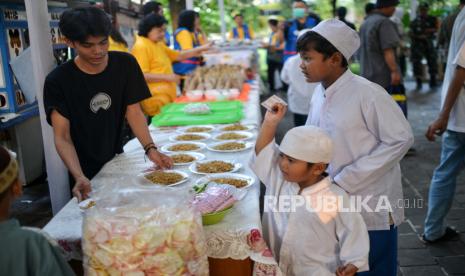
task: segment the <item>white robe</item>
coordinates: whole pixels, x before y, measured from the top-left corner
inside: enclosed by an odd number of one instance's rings
[[[314,208],[307,209],[306,206],[296,206],[295,210],[291,210],[283,212],[272,212],[272,207],[267,211],[267,204],[272,202],[274,198],[284,199],[288,196],[297,196],[299,191],[299,184],[285,181],[278,165],[279,150],[274,141],[262,150],[258,156],[254,156],[251,162],[251,167],[266,187],[265,210],[263,217],[263,235],[279,264],[280,268],[285,275],[319,276],[330,275],[334,276],[337,268],[350,263],[359,268],[359,272],[368,270],[369,239],[366,227],[360,214],[356,212],[320,211],[316,212]],[[338,197],[348,200],[347,194],[337,186],[332,183],[329,177],[303,190],[301,196],[309,206],[315,207],[308,202],[315,202],[314,198],[323,197]]]
[[[287,93],[288,93],[288,98],[289,108],[291,112],[296,114],[307,115],[309,110],[310,105],[310,101],[312,97],[314,91],[318,84],[319,83],[308,83],[300,68],[301,60],[300,55],[295,55],[286,61],[283,68],[281,72],[281,80],[289,85]]]
[[[306,125],[317,126],[327,131],[333,141],[334,147],[334,155],[328,169],[329,174],[337,184],[350,195],[360,196],[363,200],[367,199],[368,208],[363,208],[361,213],[367,226],[368,230],[389,230],[391,224],[390,215],[395,225],[399,225],[404,220],[403,199],[401,172],[399,163],[413,143],[413,134],[410,126],[398,105],[386,91],[380,86],[347,70],[339,79],[326,89],[320,84],[313,95]]]

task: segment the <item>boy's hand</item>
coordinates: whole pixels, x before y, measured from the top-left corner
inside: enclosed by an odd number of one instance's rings
[[[336,276],[351,276],[355,275],[358,270],[358,268],[352,264],[347,264],[349,265],[339,267],[336,271]]]
[[[278,103],[277,103],[273,105],[271,111],[267,111],[265,115],[264,122],[265,123],[269,123],[275,125],[279,124],[282,119],[284,118],[285,114],[286,114],[287,108],[285,105]]]

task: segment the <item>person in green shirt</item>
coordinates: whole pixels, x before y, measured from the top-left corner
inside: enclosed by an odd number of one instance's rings
[[[17,276],[32,276],[36,275],[59,276],[75,275],[62,255],[58,248],[49,243],[45,237],[39,233],[34,231],[21,228],[17,219],[9,219],[9,213],[10,207],[14,200],[22,194],[22,185],[18,177],[18,164],[13,153],[0,146],[0,244],[1,248],[0,253],[0,275]]]

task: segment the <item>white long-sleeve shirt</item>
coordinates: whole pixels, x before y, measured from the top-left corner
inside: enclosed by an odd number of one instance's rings
[[[295,55],[287,60],[284,64],[283,68],[281,72],[281,80],[289,85],[288,90],[288,96],[289,108],[291,112],[296,114],[307,115],[309,110],[310,105],[310,101],[312,97],[314,91],[318,84],[319,83],[308,83],[300,68],[301,60],[300,55]]]
[[[339,210],[330,210],[320,209],[314,205],[322,198],[334,198],[347,203],[349,200],[346,192],[336,185],[332,183],[329,177],[301,191],[301,197],[311,208],[304,206],[296,206],[295,210],[290,209],[286,211],[290,198],[297,196],[300,189],[297,183],[285,181],[278,165],[279,150],[274,141],[269,144],[256,156],[251,160],[251,167],[266,187],[265,206],[265,211],[263,215],[263,232],[264,238],[278,261],[280,268],[284,275],[289,276],[297,275],[302,276],[324,276],[329,275],[334,276],[337,268],[350,263],[359,268],[359,272],[368,270],[369,239],[367,229],[359,212],[339,212]],[[273,212],[273,208],[279,208],[272,203],[273,199],[288,203],[283,203],[281,212]]]
[[[401,181],[401,172],[399,163],[413,143],[413,136],[411,128],[399,107],[385,90],[380,86],[347,70],[336,82],[326,89],[320,84],[312,97],[307,124],[318,126],[327,131],[333,140],[334,146],[334,156],[328,169],[330,175],[338,185],[351,195],[361,196],[363,200],[368,200],[367,205],[372,212],[366,208],[362,208],[361,213],[369,230],[388,230],[390,226],[390,214],[395,225],[399,225],[404,219],[402,186]]]

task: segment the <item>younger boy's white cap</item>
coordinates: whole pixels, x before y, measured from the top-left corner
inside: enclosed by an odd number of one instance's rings
[[[311,30],[319,34],[329,41],[336,49],[340,51],[345,58],[349,61],[350,57],[355,53],[360,46],[360,38],[356,31],[355,31],[343,22],[337,19],[328,19],[321,22]]]
[[[320,128],[313,126],[299,126],[288,131],[284,137],[280,145],[279,150],[283,153],[295,159],[304,161],[315,164],[320,163],[329,164],[332,158],[333,152],[333,144],[331,139],[327,133]]]

